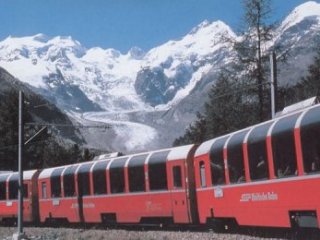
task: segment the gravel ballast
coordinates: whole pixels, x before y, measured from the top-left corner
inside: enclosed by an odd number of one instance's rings
[[[26,227],[24,230],[28,239],[39,240],[88,240],[159,240],[187,240],[191,239],[200,240],[243,240],[266,239],[289,239],[287,238],[266,238],[253,236],[242,234],[228,234],[216,233],[209,231],[201,232],[203,231],[159,231],[161,230],[155,231],[147,230],[143,231],[133,230],[127,230],[107,229],[109,230],[93,229],[88,230],[69,228],[42,228]],[[16,232],[17,228],[9,227],[0,227],[0,240],[11,240],[14,232]]]

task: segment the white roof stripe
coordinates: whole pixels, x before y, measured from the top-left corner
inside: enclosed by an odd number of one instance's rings
[[[77,175],[80,168],[83,164],[79,164],[75,171],[75,175]]]
[[[246,144],[248,141],[249,136],[253,130],[254,128],[253,126],[247,133],[245,136],[243,143],[244,144]]]
[[[224,144],[223,149],[226,149],[228,144],[230,143],[228,142],[232,139],[231,138],[237,133],[235,132],[231,134],[230,135],[227,139]]]
[[[49,178],[54,170],[59,168],[50,168],[48,169],[44,169],[40,174],[38,178],[39,179]]]
[[[194,145],[192,144],[190,145],[188,145],[174,148],[169,152],[168,157],[167,156],[168,161],[177,160],[186,159],[190,151]]]
[[[130,158],[129,156],[125,163],[125,166],[123,167],[127,168],[129,164],[129,162],[133,157],[134,156],[130,156]]]
[[[229,136],[231,134],[228,134],[221,136],[207,141],[200,145],[195,154],[195,157],[206,154],[209,152],[212,146],[215,142],[216,141],[225,137]],[[244,130],[246,129],[241,129],[241,130],[234,132],[234,134],[243,130]]]
[[[38,170],[26,170],[28,171],[23,171],[23,180],[31,180],[34,175],[37,171]],[[19,173],[17,172],[9,172],[7,173],[1,173],[0,175],[5,175],[9,176],[7,178],[7,180],[12,177],[12,175]]]
[[[217,139],[214,139],[207,141],[201,144],[198,148],[195,154],[195,157],[206,154],[207,153],[208,153],[211,147],[216,140]]]
[[[27,170],[29,171],[24,171],[23,174],[23,179],[26,180],[31,180],[34,175],[37,171],[38,170]]]
[[[91,167],[89,172],[93,172],[93,170],[95,166],[98,162],[98,161],[95,161],[93,165]],[[99,162],[100,162],[104,161],[102,160],[100,161]]]
[[[304,111],[298,118],[295,125],[295,128],[299,128],[301,125],[302,121],[304,117],[311,109],[307,109],[309,110]]]
[[[147,165],[149,162],[149,160],[152,154],[149,154],[146,158],[145,163],[143,164]]]
[[[281,119],[278,119],[274,121],[271,125],[268,130],[267,137],[270,137],[275,126],[279,121]]]
[[[111,165],[114,160],[117,160],[115,159],[110,159],[110,160],[107,165],[106,170],[109,170]]]

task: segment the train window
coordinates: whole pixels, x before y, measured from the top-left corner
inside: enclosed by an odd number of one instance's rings
[[[47,187],[46,182],[42,182],[41,184],[42,198],[43,199],[47,199]]]
[[[296,121],[300,114],[298,113],[281,119],[276,123],[272,131],[272,147],[274,166],[275,175],[278,177],[283,177],[296,175],[297,166],[296,157],[294,135],[294,130]]]
[[[29,197],[28,184],[23,184],[23,196],[24,198],[28,198]]]
[[[225,176],[225,170],[224,163],[223,150],[225,142],[228,138],[229,136],[218,139],[218,140],[215,141],[211,147],[210,152],[210,160],[211,178],[213,186],[218,185],[225,184],[226,181]]]
[[[101,161],[96,164],[93,169],[93,186],[94,194],[97,195],[106,194],[107,192],[107,186],[106,169],[109,162],[110,161]]]
[[[5,200],[6,198],[6,182],[0,182],[0,200]]]
[[[125,183],[124,170],[125,162],[126,162],[128,158],[121,158],[115,160],[111,163],[109,171],[110,175],[110,179],[111,193],[121,193],[125,192]]]
[[[90,169],[93,164],[94,163],[88,163],[90,164],[85,164],[81,165],[78,171],[78,179],[77,177],[78,183],[77,181],[78,186],[79,196],[85,196],[90,195],[90,179],[89,175]]]
[[[61,197],[61,174],[64,168],[57,168],[59,169],[54,169],[50,177],[51,193],[51,197],[54,198]]]
[[[227,155],[229,174],[230,179],[230,183],[237,183],[244,182],[245,180],[244,158],[243,157],[243,147],[242,149],[244,139],[249,130],[245,130],[245,131],[240,132],[233,135],[229,141],[227,147]]]
[[[173,184],[174,188],[182,188],[182,180],[181,167],[179,166],[174,166],[173,169]]]
[[[18,189],[19,185],[18,181],[19,177],[18,174],[14,174],[10,177],[9,182],[9,199],[17,199],[18,197]]]
[[[200,178],[201,186],[202,188],[206,187],[206,178],[205,165],[204,161],[201,161],[199,164],[200,174]]]
[[[161,152],[157,152],[152,154],[149,160],[148,165],[149,180],[150,190],[166,190],[168,189],[167,182],[167,171],[166,164],[167,158],[169,151],[165,151]]]
[[[256,180],[267,179],[269,176],[269,171],[267,154],[267,150],[266,146],[267,146],[266,140],[268,131],[270,127],[272,124],[272,122],[268,122],[268,123],[261,125],[255,127],[249,135],[247,143],[248,147],[249,167],[251,180]]]
[[[144,166],[145,160],[148,155],[146,153],[145,155],[141,155],[132,157],[129,162],[128,166],[129,186],[129,191],[132,192],[138,192],[145,191],[145,177]]]
[[[304,166],[304,171],[307,173],[314,173],[320,171],[320,121],[319,123],[320,108],[316,107],[308,111],[302,120],[301,125],[301,141],[303,158]]]
[[[9,175],[1,175],[0,178],[0,200],[6,200],[6,180],[8,176]]]
[[[75,196],[75,172],[78,166],[74,165],[67,167],[63,174],[63,180],[64,196],[67,197],[71,197]]]

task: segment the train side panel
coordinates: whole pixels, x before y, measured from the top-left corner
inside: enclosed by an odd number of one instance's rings
[[[292,227],[296,226],[314,228],[320,228],[320,195],[318,188],[320,181],[320,104],[303,110],[296,112],[208,141],[200,145],[195,155],[196,188],[200,223],[206,224],[225,223],[231,222],[241,225],[275,227]]]
[[[320,207],[319,206],[320,195],[315,188],[320,182],[320,177],[302,179],[298,178],[294,179],[276,180],[272,183],[268,182],[247,185],[245,184],[236,186],[224,187],[219,187],[203,189],[198,189],[198,197],[200,217],[200,222],[204,224],[210,219],[217,218],[226,218],[235,219],[239,225],[275,227],[292,227],[291,213],[300,212],[308,212],[313,213],[319,216]],[[320,227],[318,222],[317,227]]]
[[[172,217],[171,194],[167,192],[159,192],[151,194],[150,193],[140,194],[130,194],[108,195],[96,197],[84,197],[83,202],[84,216],[85,222],[92,223],[99,223],[103,222],[107,224],[124,223],[140,223],[145,218],[152,218],[157,217],[161,218]]]
[[[0,176],[0,220],[6,222],[6,221],[11,222],[16,221],[17,217],[18,209],[18,173],[12,173]],[[26,222],[37,222],[39,217],[38,212],[38,207],[37,205],[38,201],[37,182],[37,178],[39,173],[40,172],[36,170],[24,171],[24,176],[23,185],[24,189],[23,206],[23,220]]]
[[[42,172],[39,178],[40,210],[40,222],[51,221],[64,221],[79,223],[83,222],[90,223],[105,223],[109,224],[120,223],[192,223],[195,209],[195,196],[190,196],[195,193],[190,188],[194,182],[194,177],[189,178],[188,172],[193,172],[193,154],[195,149],[193,145],[121,157],[89,163],[66,166],[58,168],[47,169]],[[72,197],[67,195],[71,193],[76,195]]]

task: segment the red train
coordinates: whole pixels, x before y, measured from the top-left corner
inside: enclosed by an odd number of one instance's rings
[[[234,224],[246,226],[288,227],[294,226],[320,228],[320,193],[318,189],[320,183],[320,104],[205,142],[199,146],[191,145],[77,164],[46,169],[25,172],[24,177],[24,219],[28,222],[40,221],[40,223],[65,222],[73,223],[134,224],[161,223],[176,224],[209,224],[215,226],[229,227]],[[16,217],[17,209],[17,173],[0,175],[0,220],[9,221]]]

